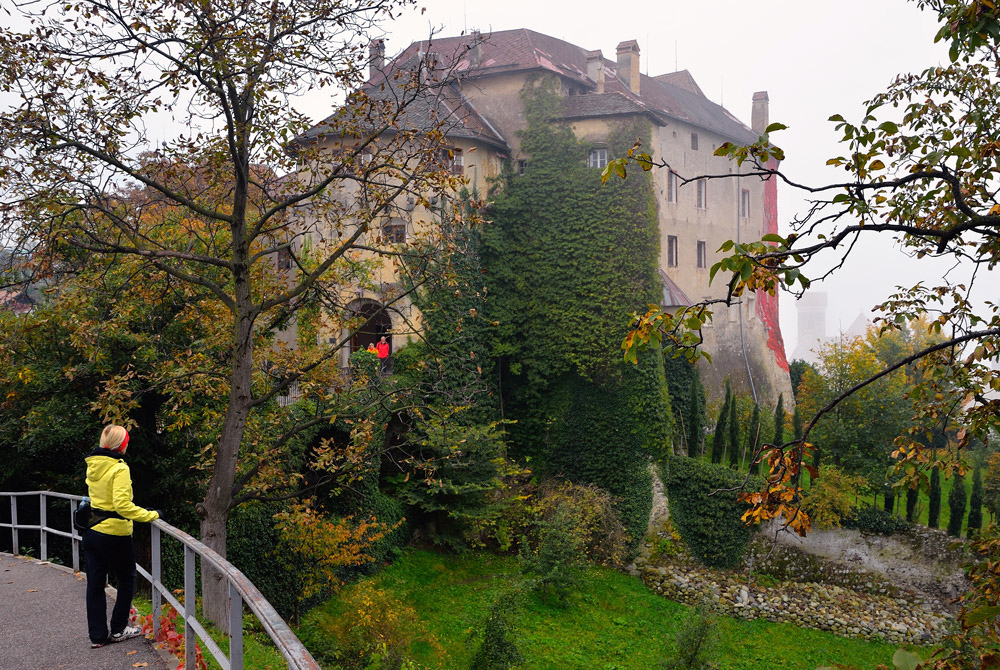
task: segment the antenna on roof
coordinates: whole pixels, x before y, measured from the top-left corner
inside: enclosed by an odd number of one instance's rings
[[[463,0],[463,35],[467,33],[467,1]]]
[[[675,40],[675,72],[679,71],[678,62],[678,53],[677,40]]]
[[[646,75],[649,76],[649,35],[647,31],[646,38],[646,45],[645,49],[646,57]]]
[[[720,106],[724,106],[724,75],[720,75]]]

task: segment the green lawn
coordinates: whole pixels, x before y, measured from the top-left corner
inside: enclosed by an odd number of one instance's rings
[[[654,595],[637,579],[611,570],[594,568],[587,571],[585,583],[566,608],[543,604],[538,597],[529,598],[519,624],[520,650],[527,659],[526,670],[653,670],[672,654],[673,636],[690,608]],[[476,647],[468,641],[469,633],[484,616],[495,592],[517,576],[516,560],[487,554],[445,555],[413,549],[369,581],[414,609],[419,620],[409,628],[433,631],[446,659],[429,644],[412,644],[411,652],[416,661],[429,666],[453,669],[467,668]],[[715,652],[711,657],[722,670],[811,670],[819,665],[871,669],[882,663],[889,665],[894,646],[843,638],[826,633],[762,621],[749,622],[722,617],[718,619]],[[307,645],[324,643],[324,623],[345,616],[337,597],[307,614],[300,632]],[[348,595],[354,586],[346,586],[343,595]]]

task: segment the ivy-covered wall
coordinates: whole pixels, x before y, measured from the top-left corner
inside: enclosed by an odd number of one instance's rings
[[[561,104],[553,79],[530,79],[523,90],[527,125],[521,134],[521,149],[530,156],[523,176],[507,172],[493,195],[481,244],[482,265],[490,288],[488,318],[497,323],[493,345],[504,418],[517,421],[508,428],[511,455],[530,457],[533,471],[599,484],[620,499],[618,508],[636,544],[643,536],[651,502],[650,482],[647,471],[648,454],[660,455],[671,440],[673,422],[660,353],[651,353],[636,366],[623,364],[620,347],[631,313],[658,299],[658,223],[652,179],[647,173],[601,185],[600,170],[586,167],[587,146],[579,142],[568,125],[556,122]],[[621,155],[640,137],[649,145],[649,122],[635,116],[610,129],[607,141],[608,155]]]

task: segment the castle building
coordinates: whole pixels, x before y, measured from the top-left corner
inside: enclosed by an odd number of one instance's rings
[[[727,240],[750,241],[777,230],[777,181],[741,175],[749,169],[712,153],[725,142],[750,143],[768,126],[768,97],[765,91],[753,95],[750,127],[707,98],[687,70],[652,76],[640,72],[640,49],[635,39],[621,42],[612,61],[601,53],[526,29],[417,41],[386,63],[382,41],[371,44],[369,91],[385,90],[395,73],[414,67],[438,67],[447,81],[433,101],[410,115],[453,119],[446,132],[451,170],[464,176],[469,187],[485,193],[489,179],[498,176],[505,161],[521,172],[532,158],[522,151],[518,131],[527,126],[521,92],[528,78],[544,73],[556,78],[563,105],[558,119],[567,123],[587,148],[581,159],[594,169],[602,169],[611,158],[606,140],[612,125],[638,116],[652,127],[652,147],[642,147],[670,167],[654,170],[660,234],[660,266],[664,306],[676,310],[705,299],[726,298],[726,282],[709,283],[709,269],[721,256],[715,251]],[[713,395],[727,377],[739,392],[751,394],[764,404],[773,404],[780,392],[789,403],[791,392],[775,297],[749,294],[729,307],[716,305],[713,319],[704,330],[704,345],[714,362],[701,368],[706,389]],[[381,333],[389,332],[396,342],[419,323],[419,314],[396,314],[358,330],[351,347],[363,347]],[[398,242],[413,234],[429,216],[427,203],[409,202],[388,218],[384,229]],[[376,312],[381,298],[378,289],[356,290],[354,309]],[[328,142],[335,151],[337,137],[323,130],[336,121],[333,116],[296,141]],[[379,280],[391,287],[391,272]],[[688,181],[700,175],[717,176]]]

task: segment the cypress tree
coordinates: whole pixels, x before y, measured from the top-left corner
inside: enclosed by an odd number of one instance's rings
[[[760,409],[758,405],[754,403],[748,434],[748,444],[747,457],[751,459],[749,469],[752,474],[756,474],[758,469],[755,457],[758,449],[761,443],[761,432]]]
[[[947,529],[948,534],[954,537],[960,537],[966,509],[966,496],[964,484],[964,477],[956,472],[953,479],[953,485],[952,490],[949,496],[950,514]]]
[[[777,405],[775,409],[774,420],[774,427],[772,444],[779,445],[783,444],[784,440],[784,432],[785,413],[783,401],[783,394],[779,394]]]
[[[730,408],[730,412],[728,424],[728,428],[729,438],[728,442],[730,467],[735,468],[738,466],[739,456],[739,425],[737,417],[737,400],[735,396],[731,399]]]
[[[982,526],[982,516],[983,490],[981,474],[981,466],[978,458],[974,466],[972,488],[969,503],[970,508],[969,511],[967,525],[967,535],[971,538],[975,532],[978,532]]]
[[[713,439],[713,445],[711,459],[712,463],[720,463],[722,459],[727,438],[727,426],[729,415],[729,406],[731,402],[731,390],[727,380],[725,398],[716,426],[716,430]]]
[[[928,526],[931,528],[938,528],[939,524],[941,501],[941,494],[940,473],[938,467],[934,466],[931,470],[928,512]]]
[[[914,514],[919,495],[918,489],[909,486],[906,491],[906,515],[905,517],[907,521],[912,523],[914,520]]]
[[[687,449],[689,457],[697,457],[700,452],[702,437],[702,395],[699,380],[697,375],[693,375],[691,379],[689,399],[690,414],[687,424]]]

